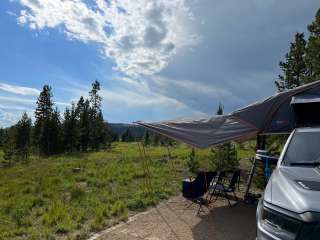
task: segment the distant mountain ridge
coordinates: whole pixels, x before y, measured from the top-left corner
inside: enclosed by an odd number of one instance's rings
[[[112,132],[120,137],[121,137],[122,134],[128,129],[135,138],[141,138],[144,136],[146,129],[142,127],[137,125],[125,123],[108,123],[109,127]]]

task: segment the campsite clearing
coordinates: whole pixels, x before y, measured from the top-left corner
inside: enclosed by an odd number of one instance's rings
[[[181,180],[191,174],[187,172],[186,159],[190,152],[190,148],[184,145],[179,145],[170,149],[172,160],[168,161],[168,152],[166,147],[147,147],[147,155],[150,160],[152,195],[146,194],[144,173],[137,143],[114,143],[111,150],[84,154],[67,154],[45,158],[33,156],[28,164],[18,164],[9,168],[0,168],[0,239],[86,239],[90,233],[99,231],[126,219],[132,215],[145,210],[148,206],[156,204],[160,201],[176,194],[181,190]],[[211,155],[210,150],[197,150],[196,153],[202,168],[209,168],[208,159]],[[239,156],[244,157],[252,153],[244,150],[239,150]]]

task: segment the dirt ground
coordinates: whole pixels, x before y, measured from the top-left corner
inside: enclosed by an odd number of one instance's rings
[[[210,240],[246,240],[255,239],[256,224],[255,223],[255,214],[256,206],[239,203],[235,206],[230,208],[225,200],[219,200],[210,206],[210,211],[206,208],[197,216],[197,205],[193,205],[189,208],[186,207],[190,204],[184,198],[178,196],[160,204],[156,207],[149,210],[143,213],[138,214],[130,218],[128,222],[119,224],[94,236],[89,240]]]

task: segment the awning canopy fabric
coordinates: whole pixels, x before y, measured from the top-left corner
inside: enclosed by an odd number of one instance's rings
[[[166,121],[153,123],[135,122],[137,124],[163,135],[186,143],[199,148],[204,148],[236,140],[241,140],[251,138],[259,134],[286,133],[290,132],[296,126],[295,119],[295,115],[291,104],[302,103],[319,102],[320,96],[320,80],[285,92],[279,93],[259,102],[254,103],[243,108],[239,109],[228,115],[224,116],[216,116],[208,119],[192,120],[187,121],[181,120]]]
[[[217,116],[209,119],[191,120],[179,120],[163,122],[153,123],[135,122],[138,124],[162,135],[181,141],[193,146],[200,148],[204,148],[215,145],[235,140],[251,138],[257,134],[257,130],[248,125],[235,120],[227,116]]]
[[[312,95],[316,97],[320,98],[320,80],[312,83],[304,85],[288,91],[276,94],[264,100],[250,105],[235,111],[230,115],[256,127],[259,131],[259,133],[263,133],[267,134],[272,133],[283,133],[290,132],[295,126],[295,121],[294,112],[291,106],[292,97],[298,97],[303,98],[303,97]]]

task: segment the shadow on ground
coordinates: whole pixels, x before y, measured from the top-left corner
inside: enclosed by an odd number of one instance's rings
[[[162,203],[146,212],[132,217],[128,222],[117,225],[94,236],[89,240],[123,240],[127,239],[134,240],[138,239],[153,240],[251,240],[255,239],[256,224],[255,221],[255,214],[256,206],[240,203],[230,209],[225,200],[219,200],[210,207],[210,211],[204,207],[204,211],[199,215],[196,214],[198,206],[194,205],[190,208],[185,208],[189,203],[180,196]]]
[[[209,213],[197,216],[201,219],[197,224],[192,227],[193,240],[207,240],[211,239],[218,240],[236,240],[251,239],[255,239],[256,226],[255,217],[256,206],[240,203],[235,206],[231,208],[226,205],[213,207]]]

